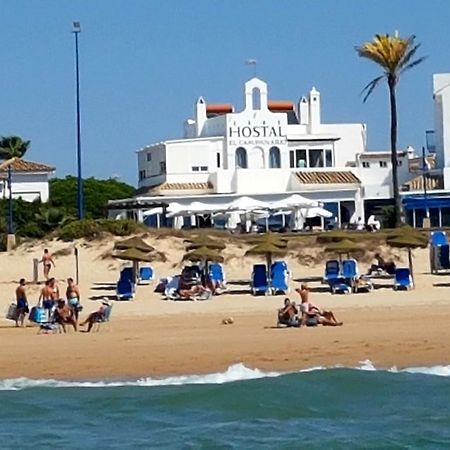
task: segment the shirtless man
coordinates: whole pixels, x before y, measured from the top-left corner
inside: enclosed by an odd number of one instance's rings
[[[19,285],[16,290],[17,313],[16,318],[16,327],[19,327],[19,321],[22,328],[24,326],[24,322],[26,315],[29,311],[27,297],[25,288],[26,282],[24,278],[19,280]]]
[[[56,267],[55,263],[52,256],[49,252],[48,249],[44,249],[44,253],[40,262],[43,264],[43,273],[46,280],[48,279],[51,266]]]
[[[302,284],[301,287],[296,289],[296,292],[300,295],[301,299],[301,303],[300,307],[302,314],[301,325],[314,326],[318,324],[321,324],[325,326],[342,326],[344,322],[338,322],[332,311],[321,310],[321,309],[309,302],[309,289],[306,284]]]
[[[80,307],[80,292],[78,286],[74,282],[73,278],[68,278],[67,281],[66,297],[70,308],[73,312],[76,320],[78,321]]]
[[[298,316],[298,310],[294,302],[291,302],[289,298],[285,298],[284,303],[284,307],[278,310],[278,323],[286,325],[289,327],[300,327],[300,322]]]
[[[71,309],[65,302],[63,299],[58,299],[57,306],[55,310],[55,318],[56,322],[62,326],[64,333],[66,332],[66,324],[69,324],[73,326],[75,331],[77,331],[77,322]]]
[[[49,279],[51,280],[46,280],[45,284],[41,291],[39,298],[39,304],[46,310],[47,314],[47,319],[49,320],[51,316],[51,312],[55,304],[55,299],[54,284],[52,287],[52,280],[54,283],[54,279]]]

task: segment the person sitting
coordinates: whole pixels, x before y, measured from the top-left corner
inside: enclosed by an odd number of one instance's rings
[[[72,309],[67,305],[63,299],[58,299],[57,304],[54,315],[55,321],[63,328],[64,334],[66,331],[66,324],[69,324],[73,326],[75,331],[77,331],[77,322],[74,316]]]
[[[320,324],[324,326],[342,326],[344,322],[339,322],[336,318],[333,312],[329,310],[323,310],[309,302],[309,289],[306,284],[302,284],[300,288],[296,289],[296,292],[301,296],[301,302],[300,309],[302,313],[301,325],[312,326]]]
[[[396,266],[394,262],[390,261],[386,262],[382,256],[378,253],[377,252],[374,256],[377,262],[376,264],[372,264],[368,271],[367,275],[371,275],[374,272],[383,272],[383,271],[391,275],[395,273]]]
[[[108,301],[103,301],[98,310],[92,313],[87,317],[85,321],[80,324],[82,326],[88,324],[88,329],[85,331],[89,332],[91,331],[95,323],[101,322],[105,320],[105,313],[107,309],[110,305]]]
[[[374,215],[370,215],[367,222],[367,230],[373,232],[378,231],[381,229],[381,225],[380,221],[376,220],[376,218]]]
[[[289,298],[285,298],[284,302],[284,306],[278,310],[278,324],[282,324],[291,327],[300,327],[300,321],[298,317],[298,310],[296,306],[295,302],[291,302]]]
[[[180,282],[178,290],[178,294],[180,295],[181,299],[190,300],[191,300],[195,297],[204,295],[207,296],[211,295],[211,291],[200,284],[189,286],[183,285],[180,279]]]

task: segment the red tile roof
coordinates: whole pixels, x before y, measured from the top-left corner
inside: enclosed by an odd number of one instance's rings
[[[31,173],[36,172],[55,172],[55,167],[40,163],[28,161],[21,159],[16,159],[10,164],[13,172],[27,172]],[[7,166],[0,168],[0,172],[7,172],[8,168]]]
[[[305,184],[360,184],[360,180],[350,171],[300,171],[295,174],[300,183]]]
[[[212,190],[213,186],[211,182],[199,182],[195,183],[191,182],[183,183],[172,183],[166,182],[159,185],[148,187],[144,187],[137,190],[135,195],[152,194],[157,194],[162,192],[160,191],[205,191]]]

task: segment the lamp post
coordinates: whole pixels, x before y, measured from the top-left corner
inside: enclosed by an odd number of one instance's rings
[[[81,27],[80,22],[73,22],[73,27],[72,31],[75,38],[75,59],[76,81],[76,103],[77,125],[77,195],[78,217],[81,221],[84,217],[83,183],[82,177],[81,156],[81,138],[80,115],[80,99],[79,76],[79,59],[78,40],[78,36],[81,31]]]
[[[8,188],[9,197],[8,206],[8,234],[10,235],[14,234],[13,217],[13,212],[12,191],[12,170],[11,166],[12,164],[11,162],[8,166],[7,184]]]
[[[422,173],[423,177],[424,193],[424,200],[425,214],[425,218],[429,220],[430,218],[430,214],[428,206],[427,197],[427,188],[426,184],[428,168],[428,163],[426,159],[425,151],[425,147],[422,147]]]

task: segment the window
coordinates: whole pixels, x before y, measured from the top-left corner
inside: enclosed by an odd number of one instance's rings
[[[362,163],[362,167],[365,168],[370,168],[370,162],[367,161],[363,161]]]
[[[256,87],[252,89],[252,104],[253,110],[260,110],[261,108],[261,96],[260,89]]]
[[[147,162],[150,162],[152,158],[152,156],[150,152],[146,154],[146,158]]]
[[[208,167],[206,166],[200,166],[200,171],[208,171]]]
[[[296,149],[298,150],[291,150],[290,153],[290,167],[293,168],[303,168],[307,166],[306,162],[307,162],[306,150],[300,149]]]
[[[324,153],[322,149],[310,149],[309,152],[309,167],[312,168],[324,167],[324,157],[323,153]]]
[[[146,171],[144,170],[140,170],[139,173],[139,180],[141,181],[145,179],[146,177]]]
[[[192,166],[192,171],[197,172],[198,172],[200,168],[198,167],[200,166]]]
[[[235,157],[235,162],[236,168],[246,168],[248,167],[247,162],[247,154],[246,149],[242,147],[238,147],[236,150]]]
[[[331,149],[326,149],[325,152],[325,166],[328,167],[333,167],[333,153]]]
[[[217,168],[220,168],[221,166],[221,154],[219,153],[218,152],[216,156],[217,158]]]
[[[281,168],[281,160],[280,149],[277,147],[271,147],[269,151],[269,167],[272,168]]]
[[[379,161],[379,166],[382,168],[386,168],[387,166],[387,162],[385,161]]]
[[[206,166],[193,166],[191,167],[192,171],[197,172],[201,171],[204,172],[208,171],[208,167]]]
[[[160,174],[165,174],[166,172],[166,163],[167,162],[163,161],[161,162],[160,163]]]

